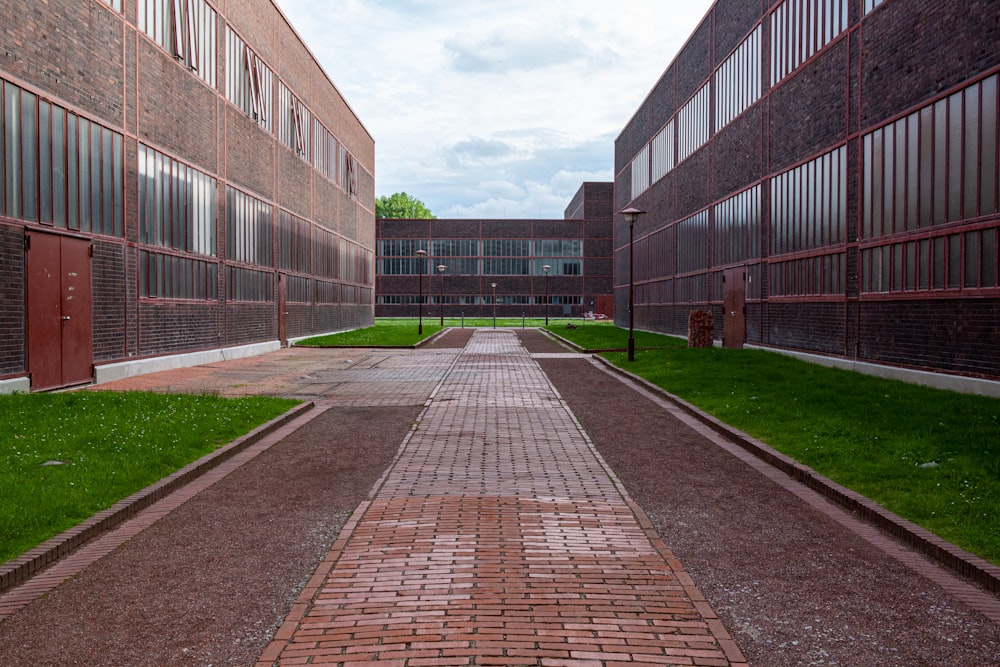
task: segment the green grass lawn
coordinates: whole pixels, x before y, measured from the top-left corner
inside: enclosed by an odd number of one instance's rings
[[[381,318],[371,327],[322,336],[313,337],[297,342],[298,346],[310,346],[403,347],[413,346],[441,331],[440,317],[423,317],[423,335],[418,334],[418,318]],[[443,327],[490,328],[495,324],[493,318],[457,318],[445,317]],[[497,318],[495,326],[505,328],[536,327],[544,326],[544,318]],[[563,325],[570,320],[550,318],[550,324],[554,326]]]
[[[4,562],[79,523],[290,409],[297,401],[264,397],[230,399],[213,396],[168,395],[138,392],[82,392],[0,395],[0,562]]]
[[[1000,400],[949,392],[818,366],[766,351],[680,348],[671,350],[639,351],[631,364],[622,353],[605,354],[610,361],[641,376],[828,477],[967,550],[1000,565]],[[576,332],[556,331],[569,338]]]

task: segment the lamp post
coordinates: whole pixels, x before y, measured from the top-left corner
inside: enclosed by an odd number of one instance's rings
[[[548,286],[548,274],[551,269],[551,265],[543,265],[542,270],[544,275],[545,297],[544,303],[545,305],[545,326],[549,326],[548,303],[549,299]]]
[[[424,266],[423,261],[427,254],[427,250],[419,249],[414,252],[418,259],[418,288],[419,292],[418,301],[418,335],[422,335],[422,284],[423,268]]]
[[[496,329],[496,291],[497,283],[493,282],[491,285],[493,292],[492,303],[493,301],[493,328]]]
[[[441,277],[440,280],[440,325],[443,329],[444,323],[444,312],[443,289],[443,275],[447,267],[441,264],[436,267]]]
[[[629,303],[628,307],[629,315],[629,332],[627,350],[627,357],[630,362],[634,361],[635,356],[634,333],[634,274],[633,251],[633,238],[634,223],[638,216],[646,213],[633,207],[630,207],[621,211],[625,219],[629,226]]]

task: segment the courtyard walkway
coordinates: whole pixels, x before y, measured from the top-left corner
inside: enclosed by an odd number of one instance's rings
[[[546,665],[551,667],[628,664],[741,665],[745,659],[680,565],[648,526],[545,376],[512,331],[478,330],[444,377],[372,500],[360,507],[257,665],[339,664],[420,665]]]

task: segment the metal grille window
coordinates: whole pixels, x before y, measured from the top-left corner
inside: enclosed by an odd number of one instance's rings
[[[139,239],[141,243],[171,248],[211,256],[216,253],[216,180],[207,175],[140,143],[139,148]]]
[[[719,131],[761,98],[762,85],[761,80],[761,26],[758,26],[719,68],[714,75],[716,95],[716,119],[715,130]]]
[[[311,223],[284,210],[279,210],[279,268],[300,273],[309,273],[311,260],[310,244],[311,238]]]
[[[650,147],[647,143],[639,152],[632,161],[631,166],[631,184],[632,194],[631,199],[634,199],[647,190],[650,184]]]
[[[769,294],[774,297],[818,296],[827,295],[843,295],[846,291],[846,253],[837,253],[814,256],[780,262],[772,262],[769,266]]]
[[[140,254],[139,271],[139,296],[145,298],[217,301],[217,287],[218,265],[214,262],[141,250]]]
[[[677,224],[676,238],[677,244],[677,270],[679,274],[707,269],[709,260],[708,253],[708,211],[706,210],[686,219]]]
[[[714,231],[714,260],[716,265],[732,264],[760,257],[761,209],[760,188],[759,184],[734,196],[715,206]]]
[[[993,75],[863,136],[862,238],[873,238],[996,213],[1000,199],[1000,138],[998,75]]]
[[[903,242],[861,249],[861,290],[866,293],[883,293],[934,290],[982,290],[1000,287],[998,280],[1000,227],[994,227],[940,235]]]
[[[675,166],[674,142],[675,138],[675,125],[672,119],[660,131],[653,139],[651,143],[651,181],[655,183],[669,173]]]
[[[355,158],[341,143],[340,148],[340,161],[339,184],[348,194],[352,198],[358,198],[358,166]]]
[[[227,260],[273,267],[273,243],[274,239],[272,206],[252,196],[228,186],[226,194],[226,222]]]
[[[317,119],[313,116],[313,145],[312,158],[314,168],[333,182],[338,183],[338,166],[340,151],[340,144],[328,129]]]
[[[122,0],[102,0],[105,4],[109,6],[116,11],[120,13],[122,12]]]
[[[819,248],[846,241],[847,180],[846,147],[841,147],[807,163],[777,175],[771,179],[771,254],[775,255]]]
[[[68,111],[10,83],[0,80],[0,215],[66,229],[120,237],[124,237],[124,152],[122,135]]]
[[[677,162],[680,163],[704,145],[709,140],[709,86],[705,85],[679,110],[676,118],[678,139]]]
[[[282,83],[279,83],[279,117],[278,139],[305,160],[310,161],[312,115],[308,108]]]
[[[273,105],[273,73],[264,63],[228,25],[226,31],[226,93],[227,99],[252,118],[266,130],[273,131],[272,111]]]
[[[273,302],[273,273],[240,267],[229,266],[227,273],[227,301],[259,302]]]
[[[865,14],[866,14],[872,11],[877,7],[882,4],[883,0],[864,0],[864,10]]]
[[[321,227],[313,227],[312,262],[312,274],[327,278],[339,278],[339,250],[340,244],[339,237],[331,231]]]
[[[299,276],[286,276],[286,298],[289,303],[312,303],[313,282],[310,278]]]
[[[216,84],[217,12],[203,0],[138,0],[138,28],[213,88]]]
[[[483,257],[526,257],[530,255],[530,250],[531,246],[530,241],[517,239],[488,239],[483,241]]]
[[[849,0],[784,0],[771,15],[771,86],[777,84],[812,56],[836,38],[847,29],[849,17]]]

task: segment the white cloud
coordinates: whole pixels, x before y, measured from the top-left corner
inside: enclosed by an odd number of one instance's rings
[[[710,6],[710,0],[553,0],[543,3],[520,0],[339,0],[276,0],[376,141],[376,188],[378,196],[403,190],[423,200],[438,217],[560,217],[582,180],[612,181],[614,140]],[[565,179],[576,174],[587,174],[570,187]]]

